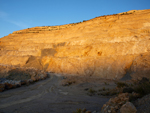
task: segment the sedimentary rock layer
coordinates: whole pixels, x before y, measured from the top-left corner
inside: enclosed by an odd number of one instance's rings
[[[135,10],[131,11],[118,14],[98,17],[87,21],[59,26],[47,26],[30,28],[14,32],[0,39],[0,65],[15,65],[23,67],[33,67],[56,73],[66,74],[70,75],[91,76],[98,76],[102,78],[114,78],[118,79],[122,78],[126,78],[126,76],[134,78],[144,77],[149,77],[150,71],[150,10]]]

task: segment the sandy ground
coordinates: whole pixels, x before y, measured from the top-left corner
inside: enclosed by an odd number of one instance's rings
[[[5,91],[0,93],[0,113],[71,113],[76,110],[80,108],[82,109],[85,108],[88,110],[93,111],[100,111],[102,106],[112,97],[97,95],[95,95],[91,96],[87,94],[87,89],[91,88],[96,90],[100,89],[104,87],[114,88],[115,84],[111,81],[98,78],[86,77],[74,77],[76,76],[69,77],[57,76],[54,74],[50,74],[50,77],[45,80],[40,81],[35,83],[28,86],[23,86],[18,88]],[[110,84],[108,86],[106,82]],[[71,83],[68,82],[71,81]]]

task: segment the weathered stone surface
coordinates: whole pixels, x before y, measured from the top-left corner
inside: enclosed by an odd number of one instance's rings
[[[137,111],[137,110],[134,105],[130,102],[127,102],[123,105],[122,106],[120,109],[120,112],[123,113],[136,113]]]
[[[5,66],[0,66],[0,69],[4,69],[8,71],[6,72],[4,73],[8,75],[6,76],[0,76],[0,92],[4,91],[5,90],[14,88],[19,87],[23,85],[28,85],[36,81],[45,79],[45,77],[46,79],[48,74],[44,71],[31,68],[32,69],[26,68],[15,67],[11,66],[13,67],[6,66],[8,67]],[[8,70],[7,68],[8,68],[10,69]]]
[[[147,95],[135,101],[134,103],[137,109],[137,113],[143,113],[141,112],[145,113],[149,113],[150,109],[150,94]]]
[[[48,71],[62,74],[86,76],[98,76],[102,78],[119,79],[123,77],[128,73],[132,78],[136,79],[139,77],[145,77],[150,78],[149,74],[150,74],[150,38],[150,10],[138,10],[130,11],[126,13],[122,13],[114,15],[103,16],[92,19],[85,22],[80,23],[70,24],[59,26],[54,26],[36,27],[13,32],[13,33],[0,39],[0,64],[7,65],[15,65],[27,67],[33,67],[41,70],[42,69]]]
[[[147,53],[141,54],[137,57],[135,58],[131,67],[131,72],[132,70],[131,76],[136,79],[138,76],[138,79],[142,79],[143,77],[150,78],[150,76],[147,75],[150,75],[150,59],[149,61],[150,57],[150,53],[148,51]]]
[[[104,104],[100,113],[117,113],[119,109],[120,109],[122,105],[129,101],[129,94],[127,93],[124,93],[120,94],[116,97],[112,98],[105,104]]]

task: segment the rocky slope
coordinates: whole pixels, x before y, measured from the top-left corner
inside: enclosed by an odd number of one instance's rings
[[[97,76],[102,78],[115,79],[126,79],[128,78],[139,79],[142,77],[146,77],[150,78],[149,73],[150,75],[150,10],[135,10],[118,14],[98,17],[87,21],[59,26],[53,26],[35,27],[13,32],[13,33],[0,39],[0,65],[14,65],[22,67],[33,67],[38,69],[45,70],[51,72],[63,74],[68,75],[93,76]]]

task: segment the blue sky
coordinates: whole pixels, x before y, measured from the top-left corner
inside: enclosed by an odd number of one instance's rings
[[[114,14],[131,10],[137,10],[150,9],[150,0],[0,0],[0,38],[9,34],[15,31],[32,27],[39,26],[49,26],[60,25],[79,22],[84,20],[88,20],[102,15]]]

